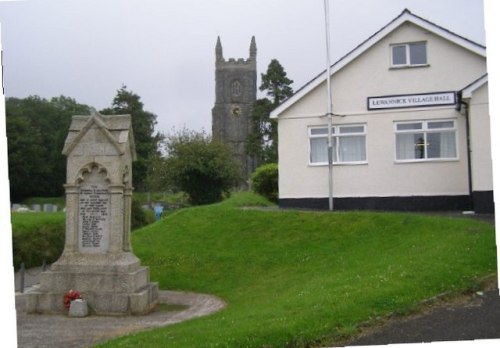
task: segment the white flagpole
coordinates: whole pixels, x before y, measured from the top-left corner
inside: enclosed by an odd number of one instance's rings
[[[333,199],[333,160],[332,127],[332,96],[330,76],[331,71],[330,54],[330,28],[329,19],[330,15],[329,6],[329,0],[324,0],[325,21],[326,41],[326,56],[327,70],[326,74],[327,94],[327,106],[328,128],[328,169],[329,180],[328,178],[329,186],[329,209],[331,212],[334,208]]]

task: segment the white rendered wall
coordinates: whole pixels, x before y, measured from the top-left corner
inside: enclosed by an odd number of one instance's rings
[[[426,196],[443,195],[468,195],[468,188],[465,119],[453,106],[412,109],[402,109],[367,111],[367,97],[402,94],[412,94],[460,90],[486,72],[486,62],[484,58],[451,43],[412,24],[404,24],[334,75],[332,82],[334,113],[345,115],[345,117],[334,116],[334,124],[366,123],[366,134],[367,165],[334,165],[334,197]],[[316,125],[327,125],[327,119],[319,116],[326,113],[326,90],[324,82],[279,115],[279,142],[280,198],[319,198],[328,196],[328,166],[309,166],[309,148],[308,127]],[[410,120],[428,120],[433,119],[456,119],[458,160],[411,163],[395,163],[395,145],[394,122]],[[390,44],[411,42],[426,41],[429,67],[390,69]]]

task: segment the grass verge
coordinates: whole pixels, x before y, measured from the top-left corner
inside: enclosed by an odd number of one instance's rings
[[[181,210],[168,217],[135,232],[132,237],[135,254],[150,268],[152,280],[159,282],[162,289],[192,291],[215,294],[229,303],[226,309],[214,315],[155,330],[131,335],[102,344],[106,347],[297,347],[334,344],[357,332],[361,324],[389,313],[406,313],[412,311],[424,300],[445,292],[459,292],[475,285],[481,277],[496,271],[496,250],[493,226],[476,220],[399,213],[264,211],[240,207],[270,204],[260,197],[247,193],[235,195],[224,203]]]

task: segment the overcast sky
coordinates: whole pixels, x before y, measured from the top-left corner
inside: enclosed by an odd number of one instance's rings
[[[271,59],[278,59],[294,82],[294,91],[326,68],[323,0],[99,0],[34,0],[30,1],[0,2],[0,17],[4,59],[5,97],[36,95],[47,98],[64,95],[99,109],[109,107],[116,92],[123,84],[141,97],[146,109],[158,116],[158,130],[165,132],[174,127],[211,130],[211,112],[215,96],[215,45],[217,36],[221,37],[225,58],[247,58],[251,37],[255,34],[257,45],[258,76],[265,71]],[[332,62],[349,51],[401,13],[406,7],[414,13],[481,44],[485,44],[483,0],[330,0],[331,20]]]

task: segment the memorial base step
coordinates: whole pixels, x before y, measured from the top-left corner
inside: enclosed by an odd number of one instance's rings
[[[149,283],[143,288],[135,292],[131,293],[99,292],[95,291],[80,292],[82,298],[86,300],[88,304],[90,314],[99,315],[137,315],[146,314],[152,311],[155,307],[158,301],[158,283]],[[27,313],[50,314],[60,314],[68,312],[64,307],[63,300],[65,292],[46,292],[36,291],[26,294],[26,309]]]

